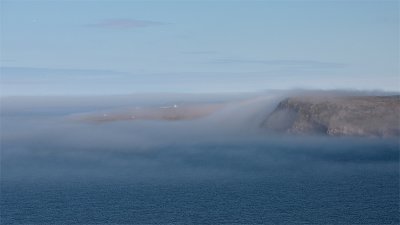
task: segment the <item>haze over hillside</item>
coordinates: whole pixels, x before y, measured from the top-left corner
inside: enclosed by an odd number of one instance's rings
[[[126,104],[122,107],[115,106],[108,108],[83,112],[75,112],[67,115],[66,119],[81,123],[98,123],[123,122],[129,124],[141,121],[159,121],[174,122],[191,120],[199,124],[231,124],[231,130],[243,131],[250,130],[254,133],[296,134],[307,135],[350,136],[387,137],[396,137],[400,135],[400,99],[399,95],[378,95],[374,96],[360,92],[316,92],[266,93],[260,93],[256,95],[250,95],[239,98],[228,98],[217,101],[211,99],[200,101],[191,101],[189,96],[184,102],[179,100],[145,105],[138,105]],[[194,130],[197,126],[188,126],[186,130]]]

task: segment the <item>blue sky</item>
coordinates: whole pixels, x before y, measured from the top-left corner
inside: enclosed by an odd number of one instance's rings
[[[400,91],[399,66],[399,1],[194,1],[13,1],[1,0],[1,67],[2,95],[26,95],[117,94],[143,92],[218,92],[257,91],[269,89],[310,88],[327,89],[374,89]]]

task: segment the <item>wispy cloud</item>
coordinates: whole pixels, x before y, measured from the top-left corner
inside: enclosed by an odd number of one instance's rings
[[[0,62],[16,62],[16,60],[14,59],[0,59]]]
[[[181,53],[185,54],[200,55],[204,55],[215,54],[218,52],[214,51],[208,51],[205,50],[201,51],[182,51]]]
[[[285,66],[302,67],[323,68],[340,68],[345,66],[348,65],[344,63],[332,62],[321,61],[313,60],[296,60],[278,59],[270,60],[248,59],[239,59],[227,58],[223,58],[221,59],[216,59],[210,62],[211,63],[222,64],[261,64],[273,66]]]
[[[39,81],[48,80],[59,81],[67,79],[77,79],[75,78],[84,79],[93,79],[112,78],[116,78],[126,76],[130,73],[110,70],[92,69],[75,69],[45,68],[23,67],[14,67],[0,66],[0,72],[4,81],[27,81],[25,80]]]
[[[165,23],[154,21],[145,20],[129,19],[106,19],[108,20],[103,20],[92,24],[88,24],[85,26],[90,27],[104,28],[117,29],[126,29],[141,28],[153,26],[165,25]]]

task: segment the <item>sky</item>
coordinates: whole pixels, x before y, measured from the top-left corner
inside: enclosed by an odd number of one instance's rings
[[[101,95],[157,92],[164,93],[252,92],[273,89],[307,88],[316,89],[344,89],[400,91],[399,62],[399,1],[221,1],[76,1],[0,0],[0,32],[0,60],[1,95]]]

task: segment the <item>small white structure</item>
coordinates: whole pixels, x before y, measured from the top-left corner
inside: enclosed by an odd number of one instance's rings
[[[162,106],[159,108],[163,109],[176,108],[178,108],[178,105],[174,104],[173,106]]]

